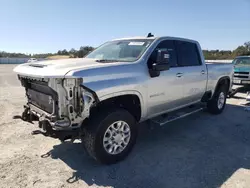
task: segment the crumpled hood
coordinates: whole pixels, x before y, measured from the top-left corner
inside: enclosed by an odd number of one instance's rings
[[[42,78],[63,77],[70,71],[75,70],[80,70],[78,69],[84,70],[94,68],[112,66],[121,64],[119,62],[113,63],[100,63],[95,61],[95,59],[83,58],[71,58],[69,59],[52,60],[48,60],[37,62],[26,63],[16,66],[13,70],[13,71],[21,75],[26,76],[38,77]]]

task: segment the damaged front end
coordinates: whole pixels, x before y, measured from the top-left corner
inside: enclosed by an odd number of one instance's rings
[[[99,101],[95,93],[82,85],[83,81],[82,78],[43,78],[41,79],[21,76],[19,75],[19,79],[23,87],[25,87],[27,99],[27,103],[24,107],[24,112],[22,116],[22,119],[26,120],[35,118],[39,120],[39,127],[42,128],[45,134],[64,140],[64,137],[75,137],[79,132],[81,126],[84,120],[89,117],[90,109],[93,106]]]

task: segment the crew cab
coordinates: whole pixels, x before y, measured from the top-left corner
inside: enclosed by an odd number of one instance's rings
[[[81,138],[83,144],[90,155],[99,161],[107,164],[114,163],[123,159],[128,155],[136,142],[138,127],[138,123],[146,121],[161,125],[199,111],[205,108],[212,114],[220,114],[225,107],[227,93],[231,91],[233,72],[233,64],[219,64],[205,63],[201,48],[197,41],[174,37],[159,37],[149,36],[147,37],[139,37],[116,39],[105,43],[83,58],[59,60],[49,60],[18,65],[14,70],[26,91],[27,101],[22,117],[26,120],[38,119],[44,134],[64,140],[68,138]]]

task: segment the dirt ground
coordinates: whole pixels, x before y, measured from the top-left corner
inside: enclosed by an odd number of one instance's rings
[[[164,187],[173,188],[195,188],[214,187],[233,188],[250,187],[250,126],[249,122],[250,112],[244,111],[245,93],[237,94],[235,98],[228,100],[226,108],[223,114],[216,116],[211,115],[205,112],[201,112],[181,120],[176,121],[161,127],[156,126],[152,127],[140,125],[140,134],[136,145],[132,152],[126,160],[115,165],[105,166],[94,161],[86,154],[79,142],[73,143],[62,143],[58,140],[38,135],[31,135],[31,131],[38,129],[36,123],[32,125],[12,117],[21,114],[25,100],[24,91],[20,86],[16,76],[12,71],[14,65],[0,65],[0,187],[6,188],[11,187],[15,188],[20,187],[71,187],[75,188],[84,187],[115,187],[148,188]]]

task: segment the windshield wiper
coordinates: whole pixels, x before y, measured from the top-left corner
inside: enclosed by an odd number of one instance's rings
[[[118,62],[118,60],[110,59],[100,59],[96,60],[96,62]]]

